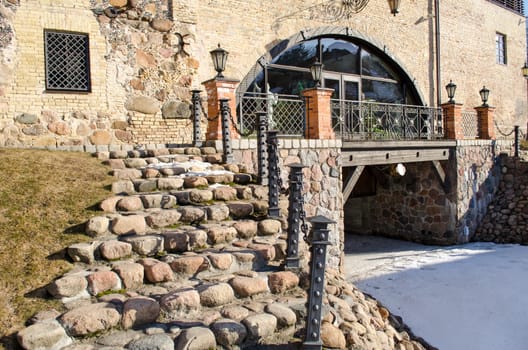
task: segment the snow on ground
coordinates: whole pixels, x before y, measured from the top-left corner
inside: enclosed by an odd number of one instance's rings
[[[528,247],[510,244],[476,243],[448,247],[428,246],[371,236],[346,235],[345,248],[346,256],[345,265],[346,277],[363,291],[377,299],[395,314],[403,317],[404,322],[418,335],[440,350],[503,350],[528,350]]]

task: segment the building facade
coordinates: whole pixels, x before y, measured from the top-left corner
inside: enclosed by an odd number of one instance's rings
[[[251,90],[296,93],[310,84],[309,65],[319,58],[325,63],[323,84],[327,87],[341,89],[342,98],[435,106],[448,101],[443,87],[452,80],[457,86],[455,101],[470,109],[481,104],[479,90],[485,85],[490,91],[489,104],[494,106],[498,131],[509,131],[513,125],[526,125],[527,96],[526,83],[520,71],[526,56],[525,24],[521,4],[514,1],[447,1],[417,0],[402,2],[398,13],[393,17],[385,0],[343,2],[339,1],[285,1],[271,5],[256,1],[127,0],[54,1],[40,0],[4,0],[0,3],[2,33],[0,55],[0,146],[44,147],[87,150],[129,147],[133,145],[165,145],[191,142],[190,98],[192,89],[204,89],[201,83],[215,76],[209,52],[219,44],[229,52],[225,76],[241,81],[238,92]],[[285,81],[294,80],[296,85],[287,89],[277,87]]]

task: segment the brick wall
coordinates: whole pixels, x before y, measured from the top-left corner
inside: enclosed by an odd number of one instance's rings
[[[180,126],[186,122],[163,121],[163,105],[190,103],[190,89],[201,88],[201,82],[213,78],[214,72],[209,53],[219,43],[230,52],[225,75],[242,81],[259,59],[284,40],[306,36],[328,33],[356,36],[372,43],[395,59],[410,74],[427,105],[435,105],[433,19],[430,1],[422,0],[403,2],[397,16],[391,15],[385,1],[371,1],[363,12],[338,21],[324,16],[325,12],[302,0],[288,0],[271,5],[260,1],[209,1],[173,0],[171,8],[165,0],[138,0],[121,9],[116,19],[105,16],[104,11],[113,2],[109,0],[86,1],[60,0],[50,1],[21,0],[0,3],[4,23],[11,25],[14,35],[12,40],[0,50],[0,146],[35,146],[56,147],[70,145],[99,145],[100,141],[113,144],[148,143],[151,138],[173,144],[185,138]],[[525,59],[525,35],[523,26],[518,25],[523,17],[484,0],[447,0],[441,3],[440,22],[441,29],[442,101],[447,101],[443,87],[451,78],[458,86],[455,98],[469,108],[480,105],[479,90],[484,84],[491,90],[489,104],[496,107],[494,120],[505,130],[516,124],[524,126],[526,121],[526,83],[519,70]],[[92,92],[87,94],[45,93],[43,33],[45,28],[89,33],[90,39],[90,54],[92,70]],[[125,104],[133,97],[146,97],[156,100],[161,108],[145,117],[150,131],[137,129],[142,112],[128,109]],[[507,65],[495,64],[495,36],[497,32],[507,36]],[[65,122],[71,131],[57,134],[49,124],[56,121]],[[38,121],[28,126],[16,120],[22,114],[36,115]],[[125,128],[112,129],[116,121],[129,123]],[[108,133],[93,139],[95,131]],[[154,115],[157,122],[148,122]],[[172,124],[179,129],[172,132]]]

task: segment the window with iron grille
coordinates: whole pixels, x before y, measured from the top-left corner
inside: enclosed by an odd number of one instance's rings
[[[506,36],[502,34],[498,33],[496,33],[496,41],[495,39],[496,47],[496,62],[499,64],[505,65],[507,63],[506,48]]]
[[[44,31],[45,51],[46,83],[46,90],[51,91],[66,91],[91,92],[89,54],[89,39],[87,34],[66,32],[50,31]]]
[[[514,11],[522,15],[524,15],[524,4],[522,0],[488,0],[499,5],[503,7]]]

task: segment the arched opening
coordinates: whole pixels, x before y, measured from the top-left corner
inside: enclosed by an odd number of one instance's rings
[[[323,77],[322,86],[334,89],[333,99],[413,105],[423,105],[420,95],[412,81],[402,68],[391,57],[374,45],[360,38],[339,34],[323,34],[315,37],[304,39],[288,48],[271,57],[269,62],[261,63],[262,68],[251,81],[245,81],[242,85],[247,92],[271,93],[287,95],[299,95],[303,89],[315,86],[308,68],[316,61],[323,63]],[[272,54],[280,50],[273,49]]]

